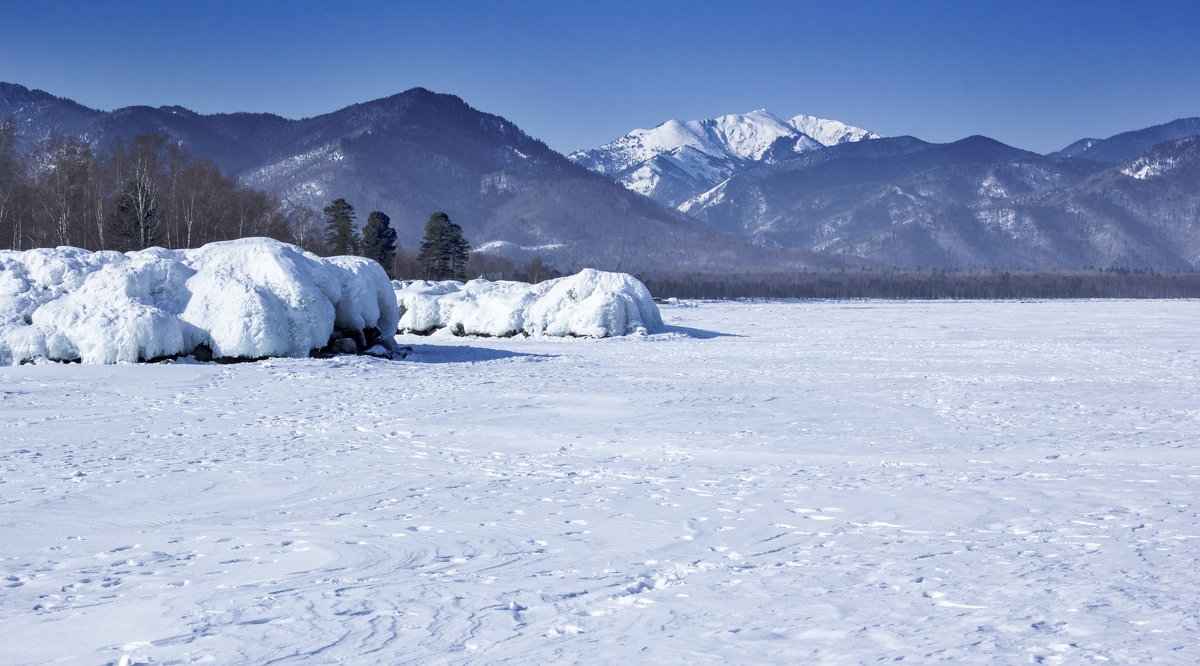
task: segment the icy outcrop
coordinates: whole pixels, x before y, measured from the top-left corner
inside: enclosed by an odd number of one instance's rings
[[[388,346],[399,317],[390,281],[377,263],[361,257],[320,258],[297,247],[271,239],[251,238],[212,244],[189,250],[151,249],[127,253],[93,252],[71,248],[0,251],[0,364],[14,364],[38,358],[106,364],[188,354],[200,348],[218,358],[257,358],[273,356],[304,356],[328,346],[335,337],[352,337],[360,350],[381,341]]]
[[[534,285],[519,282],[474,280],[469,282],[395,282],[396,296],[401,312],[400,331],[428,333],[444,329],[462,335],[509,336],[520,334],[538,336],[572,336],[597,338],[647,332],[662,327],[661,315],[649,292],[641,282],[630,275],[586,269],[575,275],[551,280]]]

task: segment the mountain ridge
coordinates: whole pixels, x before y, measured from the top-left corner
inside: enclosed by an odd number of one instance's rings
[[[682,207],[687,213],[724,232],[763,245],[798,248],[871,265],[948,268],[1064,268],[1107,267],[1189,269],[1200,268],[1200,193],[1194,185],[1200,181],[1200,138],[1190,137],[1160,144],[1136,159],[1115,165],[1079,158],[1037,155],[979,136],[945,144],[929,144],[909,137],[871,141],[869,146],[849,145],[741,173]]]
[[[1058,151],[1052,152],[1048,156],[1063,157],[1078,157],[1097,161],[1115,163],[1131,159],[1150,149],[1155,145],[1163,142],[1200,134],[1200,117],[1179,118],[1169,122],[1140,129],[1122,132],[1104,139],[1088,138],[1078,140]]]

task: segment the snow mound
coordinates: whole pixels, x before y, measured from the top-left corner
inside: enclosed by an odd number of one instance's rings
[[[532,285],[522,282],[474,280],[466,283],[417,281],[393,283],[401,314],[399,326],[401,331],[426,334],[439,330],[447,330],[460,335],[509,336],[520,334],[540,336],[608,337],[648,332],[662,326],[661,316],[647,288],[637,279],[627,274],[586,269],[577,274]]]
[[[399,317],[390,282],[380,265],[361,257],[321,258],[292,245],[265,238],[248,238],[184,250],[150,249],[126,253],[94,252],[69,247],[0,252],[0,364],[15,364],[38,358],[101,364],[128,362],[188,354],[204,344],[216,358],[258,358],[272,356],[305,356],[330,344],[333,337],[351,337],[362,350],[394,331]]]

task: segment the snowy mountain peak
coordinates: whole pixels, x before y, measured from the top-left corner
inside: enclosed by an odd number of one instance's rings
[[[785,121],[765,109],[757,109],[748,113],[730,114],[702,120],[669,120],[652,129],[637,129],[599,148],[574,152],[569,157],[575,162],[595,171],[614,177],[628,188],[675,207],[716,185],[730,176],[756,164],[777,162],[839,143],[877,137],[874,133],[833,121],[801,116],[803,123]]]
[[[865,129],[847,125],[839,121],[819,118],[807,115],[799,115],[792,118],[789,122],[791,126],[825,146],[829,146],[868,139],[879,139],[880,135]]]
[[[722,116],[706,121],[698,121],[699,125],[709,130],[709,134],[717,139],[725,150],[740,158],[758,161],[770,158],[768,154],[782,140],[790,142],[794,152],[803,153],[820,148],[811,139],[764,109],[760,109],[744,114],[734,114]]]
[[[638,168],[645,162],[661,155],[694,152],[713,158],[737,161],[745,160],[762,161],[783,139],[794,152],[806,152],[820,148],[819,144],[767,111],[761,109],[744,114],[731,114],[709,119],[685,121],[675,119],[667,121],[652,129],[636,129],[612,142],[593,150],[577,151],[570,158],[599,172],[618,176],[623,172]]]

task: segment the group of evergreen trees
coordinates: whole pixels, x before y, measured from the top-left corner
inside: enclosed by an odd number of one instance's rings
[[[326,234],[325,249],[331,254],[364,256],[375,260],[383,266],[390,277],[394,278],[401,273],[403,254],[399,249],[396,230],[391,227],[390,217],[381,211],[372,211],[360,233],[355,233],[354,221],[355,213],[353,206],[343,198],[338,198],[324,208]],[[465,280],[471,249],[459,225],[453,223],[445,212],[432,213],[425,227],[424,234],[414,265],[406,262],[408,270],[415,276],[433,280]]]
[[[327,218],[325,224],[327,232],[326,247],[329,254],[340,255],[358,255],[373,259],[383,266],[389,277],[394,278],[397,272],[397,255],[398,251],[397,232],[391,226],[389,216],[380,211],[372,211],[360,233],[355,234],[354,221],[356,215],[352,205],[343,198],[337,198],[322,210]]]

